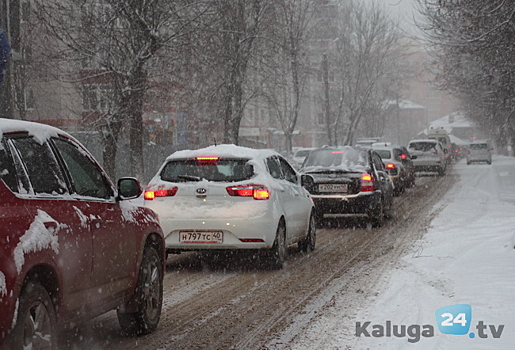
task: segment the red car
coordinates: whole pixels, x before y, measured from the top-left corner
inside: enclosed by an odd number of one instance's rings
[[[156,214],[149,209],[138,206],[127,200],[137,198],[141,193],[140,183],[134,178],[121,178],[116,188],[88,151],[73,137],[59,129],[37,123],[0,119],[0,349],[43,348],[56,348],[59,331],[69,326],[73,326],[116,308],[121,329],[128,334],[143,334],[151,332],[157,327],[161,312],[165,255],[163,234]]]

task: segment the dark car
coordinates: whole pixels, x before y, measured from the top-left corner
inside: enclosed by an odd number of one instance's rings
[[[99,165],[85,148],[70,135],[59,129],[37,123],[0,119],[0,349],[37,349],[56,348],[59,332],[69,326],[73,326],[116,308],[121,329],[128,334],[144,334],[155,330],[160,318],[163,293],[163,277],[165,252],[163,234],[156,214],[149,209],[137,206],[128,200],[141,195],[141,186],[135,178],[121,178],[116,188]]]
[[[319,221],[328,217],[363,217],[375,226],[381,226],[386,218],[393,218],[393,184],[379,155],[373,149],[363,149],[347,146],[343,147],[326,147],[314,150],[308,155],[300,172],[305,176],[304,182],[314,201]]]

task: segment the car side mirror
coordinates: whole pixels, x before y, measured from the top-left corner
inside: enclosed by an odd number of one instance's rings
[[[142,192],[142,188],[140,183],[137,179],[130,177],[126,177],[118,179],[118,190],[119,198],[123,200],[135,199],[140,196]]]
[[[314,178],[310,175],[303,174],[302,176],[301,174],[301,184],[304,188],[308,189],[312,187],[314,184],[315,183]]]

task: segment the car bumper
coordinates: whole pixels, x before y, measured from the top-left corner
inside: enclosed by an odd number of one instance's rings
[[[373,192],[375,193],[362,193],[354,195],[312,195],[313,200],[318,214],[324,216],[366,216],[368,215],[377,208],[381,201],[379,193]]]
[[[491,156],[479,155],[475,155],[477,156],[467,156],[467,162],[491,162]]]
[[[165,241],[167,250],[171,251],[204,250],[225,250],[248,249],[267,249],[271,248],[274,242],[279,218],[272,218],[268,216],[259,218],[245,219],[238,218],[226,219],[161,219],[161,225],[165,234]],[[203,234],[201,233],[218,232],[222,233],[222,243],[217,243],[202,242],[198,243],[185,243],[180,241],[180,236],[181,232],[194,233]]]

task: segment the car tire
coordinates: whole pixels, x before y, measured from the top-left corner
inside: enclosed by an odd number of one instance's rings
[[[270,254],[270,266],[275,269],[279,269],[283,268],[287,258],[286,233],[286,228],[284,222],[281,220],[278,225],[277,231],[276,232],[276,236]]]
[[[309,222],[306,236],[303,240],[299,241],[298,246],[300,250],[306,252],[310,252],[314,250],[315,249],[316,239],[316,221],[314,213],[311,213],[309,220]]]
[[[371,223],[372,223],[372,227],[380,227],[384,225],[385,217],[383,201],[381,200],[380,204],[378,206],[370,215]]]
[[[148,244],[144,250],[137,283],[134,293],[130,301],[124,306],[117,310],[118,321],[124,333],[128,335],[139,335],[151,333],[156,329],[161,315],[163,295],[163,266],[156,248]],[[135,306],[136,312],[126,312],[127,309],[132,310]]]
[[[19,298],[18,311],[16,322],[11,334],[10,344],[9,349],[57,349],[57,337],[56,314],[54,306],[50,297],[47,291],[40,283],[28,281],[25,285]]]
[[[389,203],[387,208],[384,209],[384,217],[387,219],[393,219],[395,215],[394,204],[393,198],[392,198]]]

